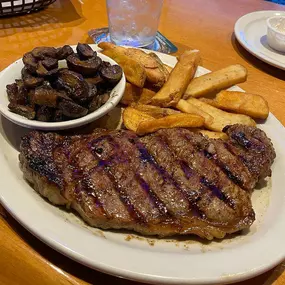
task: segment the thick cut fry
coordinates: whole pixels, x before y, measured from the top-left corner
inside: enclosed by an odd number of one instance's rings
[[[151,56],[143,51],[139,49],[131,48],[127,48],[115,45],[115,44],[108,42],[103,42],[98,44],[98,47],[102,48],[103,50],[114,49],[115,52],[119,54],[123,54],[135,60],[140,63],[146,68],[157,68],[160,66],[159,65],[156,59]]]
[[[133,103],[134,103],[138,102],[141,96],[142,90],[142,88],[140,88],[132,84],[127,82],[126,85],[124,94],[120,102],[121,103],[124,105],[130,105]]]
[[[216,93],[222,90],[230,87],[236,84],[246,81],[247,77],[247,72],[246,68],[241,65],[237,64],[238,65],[232,65],[217,71],[212,72],[193,79],[190,83],[184,95],[184,99],[187,99],[191,97],[201,97],[216,92]]]
[[[154,120],[155,119],[151,116],[145,113],[131,107],[127,107],[123,112],[123,122],[126,128],[135,132],[136,132],[138,127],[141,122],[150,120]]]
[[[150,55],[150,56],[154,58],[157,62],[158,63],[158,67],[163,74],[164,74],[165,80],[166,81],[167,81],[170,73],[166,67],[164,65],[160,58],[154,53],[152,52],[148,54]]]
[[[169,73],[170,74],[172,72],[173,68],[168,65],[164,64],[163,65],[165,68]]]
[[[219,132],[222,132],[223,128],[228,125],[239,124],[251,126],[255,126],[256,125],[255,121],[248,116],[240,114],[237,114],[229,113],[214,107],[197,99],[193,98],[189,98],[187,102],[207,113],[211,116],[212,116],[213,120],[206,121],[208,120],[205,116],[205,123],[204,125],[207,129]]]
[[[120,102],[121,104],[126,105],[130,105],[133,103],[149,104],[152,98],[152,97],[157,93],[153,91],[145,88],[140,88],[128,82],[127,81],[125,91],[123,97]]]
[[[126,56],[134,60],[143,66],[145,69],[147,81],[151,82],[159,87],[163,86],[167,79],[164,73],[161,69],[160,65],[157,59],[141,50],[132,48],[126,48],[119,46],[114,45],[116,44],[103,42],[98,45],[98,46],[104,50],[103,54],[106,51],[111,51],[112,49],[112,53],[117,55],[118,56]]]
[[[219,105],[214,99],[206,98],[199,98],[199,100],[210,105],[215,107],[221,109]]]
[[[218,139],[227,140],[228,138],[227,134],[226,134],[222,132],[216,132],[207,130],[199,129],[195,129],[195,132],[201,133],[203,136],[207,136],[209,138],[214,139]]]
[[[98,44],[98,47],[104,50],[111,49],[117,46],[113,43],[109,42],[102,42]]]
[[[161,88],[165,83],[167,79],[166,78],[163,72],[158,68],[145,68],[146,72],[146,80],[151,83],[156,87]]]
[[[168,108],[163,108],[155,106],[141,104],[137,104],[135,103],[130,106],[132,107],[149,115],[150,115],[155,118],[161,118],[170,115],[177,114],[181,114],[181,112]]]
[[[268,118],[269,112],[269,107],[267,102],[262,96],[254,94],[241,92],[231,91],[221,91],[216,97],[215,101],[221,109],[247,115],[253,118],[264,119]]]
[[[196,115],[188,114],[184,114],[180,113],[182,114],[176,114],[167,116],[162,118],[151,120],[146,120],[139,123],[136,134],[143,135],[148,133],[152,133],[160,129],[168,128],[183,127],[187,128],[194,127],[200,127],[202,126],[204,122],[204,118],[200,116]]]
[[[139,99],[138,102],[142,104],[149,104],[156,93],[152,90],[145,88],[143,88]]]
[[[172,71],[167,82],[164,85],[152,99],[152,104],[164,107],[176,106],[176,105],[181,98],[185,91],[191,79],[193,78],[199,63],[200,59],[199,51],[195,50],[191,51],[187,51],[183,53],[180,57],[178,62]]]
[[[189,103],[186,101],[182,99],[181,98],[176,106],[177,109],[185,113],[194,114],[202,116],[208,123],[211,123],[213,121],[213,117],[199,108],[194,105]]]
[[[127,81],[128,81],[134,85],[141,88],[144,86],[146,79],[146,72],[144,67],[139,63],[123,54],[117,53],[116,54],[115,49],[107,49],[103,51],[102,52],[102,53],[108,56],[116,61],[122,68],[125,74]]]

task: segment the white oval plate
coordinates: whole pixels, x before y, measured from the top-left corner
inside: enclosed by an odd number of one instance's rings
[[[285,166],[284,162],[285,152],[284,144],[285,138],[284,128],[271,113],[265,124],[260,126],[272,140],[277,153],[277,157],[272,168],[273,172],[271,189],[271,180],[268,180],[268,186],[261,189],[255,190],[252,199],[257,219],[248,232],[219,241],[207,242],[202,243],[199,239],[192,237],[184,237],[177,241],[139,238],[134,234],[120,232],[104,231],[89,227],[73,214],[64,211],[48,203],[35,192],[24,180],[18,165],[18,147],[20,138],[27,130],[13,124],[2,117],[0,141],[0,163],[1,167],[0,188],[0,194],[1,202],[10,213],[26,228],[45,243],[67,256],[87,266],[109,274],[146,283],[165,284],[214,284],[229,283],[253,277],[270,269],[282,261],[285,257],[285,195],[284,180]],[[176,65],[176,58],[168,55],[158,54],[163,62],[172,66]],[[196,74],[200,75],[210,71],[200,67]],[[241,90],[236,86],[233,90]]]
[[[258,11],[251,13],[247,14],[238,19],[235,25],[234,31],[237,39],[242,46],[249,52],[261,60],[271,65],[281,69],[285,71],[285,53],[283,53],[276,51],[269,46],[267,42],[267,27],[266,20],[273,16],[285,16],[285,11]]]
[[[113,89],[110,94],[110,97],[107,102],[95,111],[80,118],[74,119],[68,121],[58,122],[45,122],[34,120],[30,120],[20,115],[14,113],[9,110],[8,106],[9,102],[6,90],[6,85],[14,83],[16,79],[21,79],[21,71],[24,66],[22,59],[19,59],[10,65],[0,73],[0,110],[1,114],[14,123],[27,128],[43,130],[63,130],[67,129],[74,128],[85,125],[94,121],[100,118],[113,109],[120,101],[124,93],[126,80],[124,74],[119,82]],[[114,65],[116,62],[107,56],[100,53],[98,55],[101,59]],[[66,61],[60,61],[59,64],[61,68],[66,67]],[[76,50],[76,46],[72,46],[73,49]]]

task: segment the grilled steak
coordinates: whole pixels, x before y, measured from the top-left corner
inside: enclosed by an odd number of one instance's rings
[[[89,225],[105,229],[122,229],[133,230],[145,235],[169,236],[179,234],[194,234],[207,239],[222,238],[228,233],[232,233],[250,227],[255,218],[250,199],[252,191],[259,179],[271,174],[270,167],[275,157],[275,153],[271,142],[262,131],[256,128],[237,125],[224,128],[229,137],[228,141],[208,139],[187,129],[166,129],[140,138],[132,132],[123,130],[115,131],[96,129],[92,134],[73,136],[62,136],[52,133],[32,132],[22,139],[20,157],[20,164],[26,178],[40,194],[56,205],[65,205],[76,210]]]

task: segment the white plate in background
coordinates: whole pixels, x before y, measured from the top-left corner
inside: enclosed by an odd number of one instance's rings
[[[139,238],[134,234],[119,232],[105,231],[89,227],[73,214],[62,210],[48,203],[27,184],[23,177],[18,164],[18,146],[21,135],[29,131],[6,120],[2,117],[0,123],[0,163],[1,167],[0,178],[0,200],[5,207],[22,225],[37,237],[50,246],[65,255],[85,265],[100,271],[113,275],[142,282],[156,284],[222,284],[240,281],[256,276],[274,267],[285,258],[285,189],[284,185],[285,163],[285,150],[284,146],[285,136],[284,127],[271,113],[266,123],[260,126],[272,140],[276,151],[277,157],[272,167],[273,173],[272,179],[268,181],[267,187],[255,190],[252,198],[254,209],[256,213],[256,220],[248,232],[219,241],[207,242],[203,243],[194,237],[184,237],[180,240]],[[158,53],[163,62],[173,67],[176,63],[176,57]],[[197,74],[201,75],[210,71],[199,66]],[[232,90],[242,90],[235,86]]]
[[[281,69],[285,71],[285,53],[283,53],[276,51],[269,46],[267,42],[267,25],[266,20],[271,17],[276,16],[285,16],[285,11],[257,11],[245,15],[238,19],[235,25],[234,29],[235,35],[239,43],[249,52],[261,60],[271,65]]]

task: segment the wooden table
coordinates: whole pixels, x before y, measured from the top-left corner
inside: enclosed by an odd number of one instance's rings
[[[230,64],[241,63],[249,69],[249,79],[241,87],[250,92],[260,92],[269,102],[271,110],[280,121],[285,125],[285,85],[283,81],[285,73],[258,60],[245,51],[237,42],[233,34],[233,27],[236,20],[244,14],[258,10],[285,10],[285,6],[278,5],[260,0],[202,0],[165,0],[159,30],[178,46],[180,52],[189,47],[199,49],[202,54],[204,66],[212,70],[218,69]],[[107,26],[107,20],[105,4],[104,0],[59,0],[47,9],[40,12],[19,17],[0,19],[0,71],[34,47],[43,45],[58,46],[65,44],[75,44],[79,42],[91,42],[87,34],[88,29]],[[59,285],[68,284],[112,284],[133,285],[137,283],[111,277],[87,268],[74,262],[49,248],[31,235],[0,207],[0,239],[1,243],[0,256],[0,285],[20,285],[55,284]],[[240,285],[280,285],[285,283],[285,263],[267,273],[246,282],[240,283]]]

